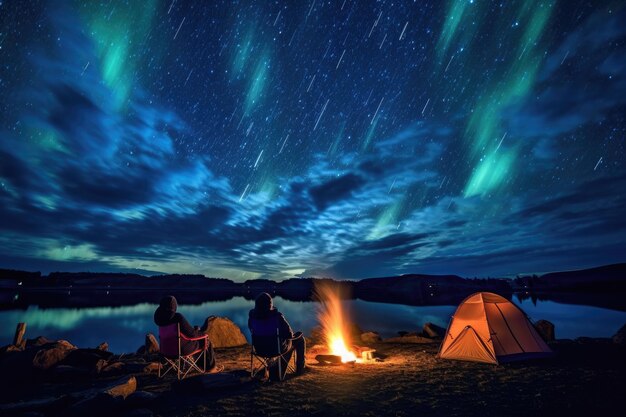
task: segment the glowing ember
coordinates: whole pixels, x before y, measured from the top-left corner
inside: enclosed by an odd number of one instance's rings
[[[322,328],[326,344],[329,350],[330,354],[341,357],[343,363],[357,361],[357,356],[347,347],[350,346],[348,323],[341,303],[342,297],[342,290],[341,286],[335,283],[329,283],[325,282],[320,284],[316,282],[315,295],[319,302],[318,311],[318,318]]]

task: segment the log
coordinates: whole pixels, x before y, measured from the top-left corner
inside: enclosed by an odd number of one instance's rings
[[[24,343],[24,342],[23,338],[26,330],[26,323],[21,322],[17,324],[16,330],[13,341],[13,345],[20,347],[22,347],[22,343]]]
[[[343,362],[341,362],[341,357],[336,355],[324,355],[320,354],[315,357],[315,358],[320,364],[331,365],[339,365]]]

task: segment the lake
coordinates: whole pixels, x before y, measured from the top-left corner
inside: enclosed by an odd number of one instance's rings
[[[115,307],[71,308],[41,308],[33,304],[24,309],[13,309],[0,311],[0,322],[3,323],[0,335],[0,345],[11,343],[17,322],[27,322],[26,337],[31,338],[42,335],[52,339],[65,339],[80,347],[94,347],[104,341],[108,342],[111,351],[117,353],[132,352],[142,345],[147,332],[158,333],[152,317],[157,304],[142,303],[134,305]],[[590,306],[563,304],[551,301],[539,301],[535,304],[529,299],[523,301],[513,296],[513,302],[520,306],[532,320],[546,319],[555,324],[557,338],[598,337],[611,337],[626,321],[626,312]],[[369,302],[361,300],[345,300],[344,305],[352,318],[363,330],[379,332],[383,337],[395,336],[398,331],[418,331],[426,321],[445,327],[457,306],[411,306]],[[226,316],[240,326],[248,339],[247,320],[248,312],[254,303],[240,296],[226,301],[216,301],[193,305],[185,305],[182,299],[178,311],[182,312],[192,325],[201,325],[208,315]],[[316,312],[317,303],[288,301],[276,296],[274,304],[286,317],[294,330],[302,330],[306,335],[317,325]]]

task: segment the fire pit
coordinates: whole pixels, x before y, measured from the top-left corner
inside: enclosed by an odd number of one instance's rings
[[[323,341],[327,351],[317,354],[316,359],[320,365],[335,365],[360,363],[374,361],[374,350],[367,347],[363,347],[352,344],[350,339],[349,322],[347,314],[342,306],[341,300],[348,298],[341,284],[324,282],[322,283],[316,283],[315,292],[315,297],[319,303],[318,306],[318,317],[322,330]]]
[[[355,359],[353,360],[344,361],[342,357],[338,355],[328,354],[318,354],[315,358],[320,365],[338,365],[347,364],[364,363],[377,361],[373,354],[377,351],[376,350],[367,348],[361,348],[361,354],[357,356],[355,354]]]

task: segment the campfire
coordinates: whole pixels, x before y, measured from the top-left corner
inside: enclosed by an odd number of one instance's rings
[[[349,317],[342,304],[342,300],[347,298],[347,294],[341,285],[337,283],[324,282],[322,283],[317,283],[315,289],[315,297],[318,302],[318,319],[320,323],[324,340],[327,350],[327,354],[318,356],[319,363],[359,363],[372,359],[372,350],[354,345],[351,339],[350,322]]]

